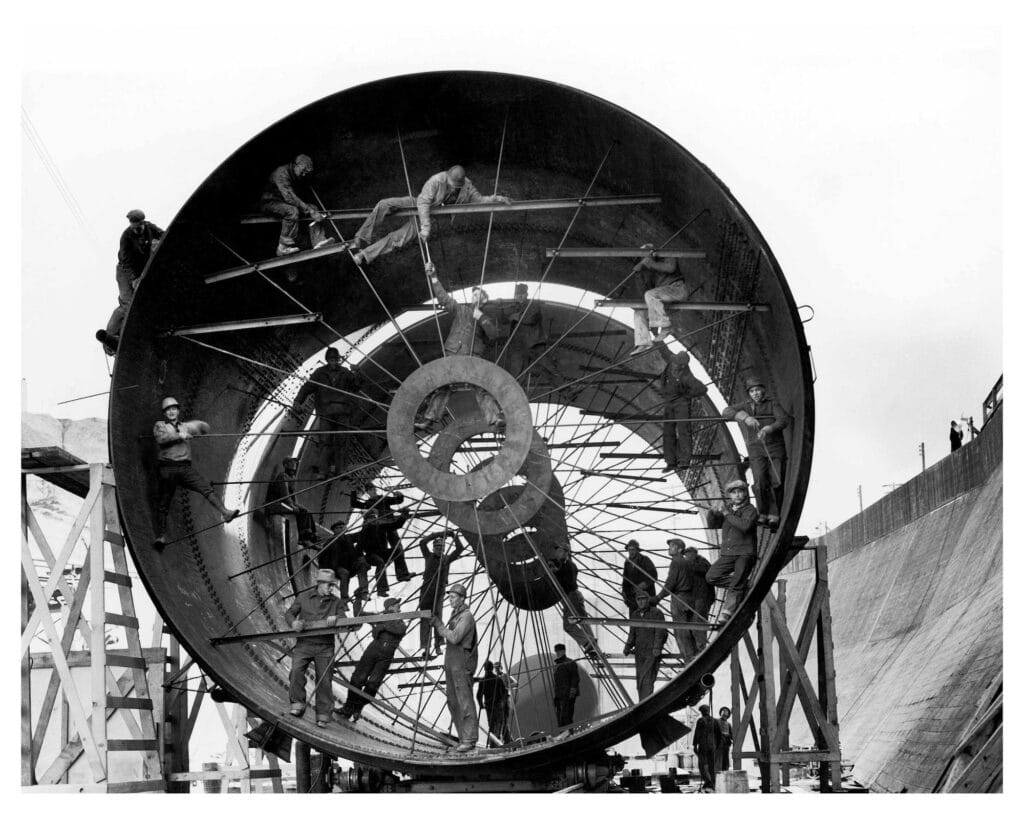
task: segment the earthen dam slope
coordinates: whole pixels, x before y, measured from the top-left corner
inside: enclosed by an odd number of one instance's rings
[[[929,792],[935,787],[956,748],[961,733],[974,714],[982,694],[1002,670],[1002,409],[993,415],[978,437],[833,531],[824,540],[828,549],[842,759],[854,762],[854,777],[875,792]],[[794,628],[806,607],[813,580],[812,553],[804,552],[779,577],[787,581],[787,609]],[[797,708],[791,728],[791,746],[813,744]]]

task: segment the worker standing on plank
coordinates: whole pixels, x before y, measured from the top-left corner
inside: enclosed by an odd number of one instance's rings
[[[690,565],[691,589],[687,596],[683,600],[693,606],[693,623],[707,624],[710,609],[715,597],[714,587],[709,584],[706,577],[711,565],[707,559],[700,555],[696,547],[689,546],[684,551],[684,557]],[[694,645],[697,651],[702,650],[707,642],[707,630],[692,630],[691,634]]]
[[[349,584],[352,577],[357,575],[359,584],[353,599],[353,612],[356,617],[360,615],[364,601],[369,598],[368,588],[369,584],[368,577],[369,565],[359,552],[353,537],[344,532],[347,527],[345,520],[334,521],[331,527],[333,534],[321,550],[317,559],[318,567],[333,569],[339,581],[341,600],[346,603],[349,599]]]
[[[626,548],[627,556],[623,569],[622,578],[622,597],[627,609],[627,615],[631,614],[636,608],[636,593],[641,588],[646,589],[650,594],[654,593],[658,574],[653,562],[648,556],[641,554],[641,549],[637,540],[632,539],[627,542]]]
[[[446,587],[451,564],[460,557],[466,547],[454,529],[425,534],[419,541],[418,545],[424,560],[423,579],[419,597],[419,610],[431,610],[436,617],[440,617],[444,601],[442,590]],[[431,658],[430,648],[431,623],[424,618],[420,623],[420,647],[425,661]],[[451,555],[445,555],[446,541],[450,537],[455,545]],[[435,653],[441,653],[441,637],[436,635]]]
[[[476,622],[466,602],[467,593],[464,585],[458,583],[451,585],[447,595],[449,604],[452,610],[447,627],[436,615],[431,619],[436,631],[446,644],[444,664],[445,670],[447,703],[453,725],[461,742],[453,749],[461,754],[475,749],[479,733],[479,723],[473,695],[472,682],[478,660]]]
[[[167,519],[171,503],[178,485],[200,494],[217,510],[226,525],[240,513],[238,509],[227,509],[215,493],[209,481],[192,467],[191,438],[209,433],[209,425],[202,420],[180,421],[180,405],[175,398],[168,396],[162,400],[163,419],[154,423],[153,434],[158,450],[158,498],[155,525],[156,536],[153,545],[158,552],[165,548]]]
[[[745,586],[747,577],[757,558],[756,531],[758,518],[757,511],[749,502],[747,484],[741,480],[735,480],[725,487],[730,500],[727,505],[720,504],[707,512],[707,525],[709,529],[722,529],[720,556],[706,573],[706,580],[709,585],[728,589],[720,616],[721,621],[727,620],[735,610]]]
[[[767,397],[763,379],[753,376],[745,379],[749,400],[728,406],[722,411],[722,418],[740,423],[746,444],[751,469],[758,514],[758,523],[769,525],[774,532],[779,523],[783,499],[786,465],[786,450],[783,430],[790,425],[790,416],[778,401]]]
[[[282,220],[280,235],[276,256],[284,256],[300,251],[296,244],[299,220],[304,217],[310,218],[309,234],[312,247],[317,249],[333,242],[332,238],[326,237],[321,223],[327,216],[320,208],[308,203],[302,197],[312,198],[306,182],[313,172],[313,161],[308,155],[300,154],[291,162],[276,168],[268,179],[260,201],[260,210],[264,213]]]
[[[310,662],[314,664],[315,681],[316,723],[319,727],[327,727],[334,703],[332,687],[332,669],[335,652],[335,634],[322,634],[307,636],[299,636],[292,651],[292,663],[289,679],[290,714],[301,717],[305,709],[305,695],[306,675]],[[343,612],[343,604],[330,590],[338,585],[334,572],[328,569],[319,569],[315,576],[316,588],[298,594],[286,614],[296,632],[302,632],[308,627],[333,627]]]
[[[655,330],[654,342],[664,341],[670,330],[670,321],[665,309],[665,303],[685,301],[690,291],[683,277],[679,258],[655,259],[653,244],[644,244],[641,249],[649,253],[633,267],[633,273],[639,273],[640,288],[648,310],[638,309],[634,310],[635,346],[629,355],[637,355],[652,348],[651,328]]]
[[[667,638],[667,629],[663,627],[630,626],[623,654],[634,654],[638,696],[643,699],[652,694]],[[651,598],[644,588],[637,591],[637,608],[632,614],[630,619],[665,623],[664,614],[656,607],[651,605]]]
[[[667,541],[669,547],[670,565],[668,576],[661,591],[654,599],[655,605],[663,599],[670,597],[670,609],[672,622],[695,623],[692,564],[684,556],[685,542],[678,538],[672,538]],[[688,663],[698,653],[693,630],[680,627],[673,630],[679,652],[684,663]]]
[[[418,237],[426,242],[431,235],[433,227],[431,208],[444,205],[474,203],[512,203],[507,196],[494,195],[488,196],[481,195],[466,175],[463,166],[455,165],[447,170],[431,176],[424,185],[418,197],[393,197],[380,200],[358,230],[350,245],[358,251],[353,255],[357,264],[371,263],[380,256],[389,254],[407,245]],[[373,237],[384,220],[397,209],[417,207],[419,227],[415,216],[408,217],[401,226],[374,242]]]
[[[692,745],[694,752],[698,759],[699,770],[702,780],[700,792],[714,791],[716,783],[716,772],[719,750],[722,744],[721,728],[717,720],[710,715],[710,707],[703,703],[698,709],[701,715],[694,727]]]
[[[129,225],[120,236],[116,274],[118,289],[118,305],[113,312],[105,329],[96,331],[96,338],[102,343],[107,354],[112,356],[116,353],[124,320],[140,279],[151,256],[166,231],[145,220],[145,215],[142,210],[132,209],[127,214]]]
[[[364,384],[363,379],[350,369],[342,365],[340,354],[336,348],[328,347],[325,353],[326,364],[314,370],[307,382],[302,385],[293,403],[293,412],[300,413],[303,405],[310,396],[314,396],[314,407],[319,420],[319,430],[327,433],[320,436],[319,444],[328,454],[327,475],[338,474],[347,465],[349,448],[347,439],[353,437],[344,433],[354,428],[356,419],[358,395]]]
[[[406,624],[402,620],[374,623],[372,630],[373,640],[364,652],[354,669],[349,684],[363,693],[350,689],[345,703],[339,710],[342,718],[354,722],[359,719],[362,709],[377,692],[385,679],[396,651],[406,631]],[[384,602],[384,613],[393,614],[399,611],[401,600],[391,597]]]
[[[579,695],[580,685],[579,670],[576,661],[566,656],[566,648],[564,644],[559,643],[552,646],[555,653],[554,664],[553,683],[554,687],[553,696],[557,726],[567,725],[573,723],[575,702]]]

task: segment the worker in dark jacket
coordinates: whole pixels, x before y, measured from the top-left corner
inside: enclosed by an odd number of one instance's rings
[[[447,597],[452,610],[451,617],[446,627],[438,616],[431,618],[436,631],[446,644],[444,664],[445,669],[447,702],[453,725],[458,734],[460,741],[454,750],[459,753],[469,752],[475,749],[479,733],[479,723],[472,690],[472,681],[478,660],[476,622],[466,602],[467,593],[464,585],[456,583],[449,588]]]
[[[964,433],[960,426],[956,420],[952,420],[949,435],[951,452],[954,452],[959,449],[962,445]]]
[[[653,595],[658,574],[653,562],[648,556],[642,554],[638,541],[632,539],[627,542],[626,551],[628,555],[623,567],[622,580],[622,598],[628,613],[636,609],[636,593],[639,588],[643,588]]]
[[[718,721],[721,737],[721,743],[718,750],[718,757],[716,767],[717,771],[726,771],[731,769],[730,750],[733,743],[733,731],[731,719],[731,709],[727,707],[722,707],[719,711],[719,716]]]
[[[638,696],[643,699],[652,694],[667,638],[667,628],[660,627],[631,626],[624,649],[624,655],[634,654]],[[637,609],[631,614],[630,619],[665,623],[665,617],[659,609],[651,605],[651,598],[644,588],[637,591]]]
[[[353,509],[362,509],[364,514],[363,523],[357,537],[357,546],[367,563],[375,569],[376,587],[379,596],[387,596],[390,587],[387,578],[387,566],[393,563],[396,575],[396,582],[404,582],[413,576],[408,570],[399,539],[397,548],[392,548],[389,538],[392,532],[396,532],[408,521],[408,513],[404,510],[394,511],[393,507],[405,499],[400,493],[379,494],[371,484],[366,501],[359,500],[355,491],[350,494],[350,504]]]
[[[436,267],[430,262],[426,267],[435,298],[444,311],[454,314],[453,322],[444,344],[445,356],[459,355],[483,357],[488,340],[497,338],[499,330],[495,320],[483,312],[482,307],[488,302],[488,294],[480,287],[473,287],[470,305],[459,303],[447,292],[436,276]],[[422,421],[416,422],[416,429],[428,429],[443,419],[452,388],[445,386],[435,391],[432,395]],[[497,402],[485,389],[473,387],[485,422],[496,426],[500,420],[500,408]]]
[[[698,764],[702,781],[700,792],[715,791],[717,755],[722,742],[721,729],[717,720],[710,715],[710,708],[707,704],[699,706],[700,717],[694,727],[692,742],[694,752],[698,759]]]
[[[658,383],[658,389],[664,402],[663,449],[666,463],[665,472],[686,469],[692,457],[692,426],[686,419],[691,417],[691,400],[707,394],[707,388],[690,371],[690,355],[683,350],[674,355],[665,368]]]
[[[210,482],[192,467],[190,439],[209,433],[209,425],[202,420],[180,421],[180,406],[175,398],[168,396],[162,400],[163,419],[154,423],[153,436],[157,446],[158,474],[158,498],[154,526],[156,534],[153,546],[158,552],[165,548],[167,519],[171,503],[178,485],[200,494],[218,511],[224,523],[228,523],[241,512],[236,509],[227,509],[216,494]]]
[[[447,587],[450,565],[459,558],[465,549],[465,545],[454,529],[425,534],[419,541],[418,545],[424,561],[423,580],[419,598],[419,610],[431,610],[435,616],[441,616],[444,599],[442,590]],[[430,621],[423,619],[420,623],[420,647],[426,659],[430,659],[430,640],[431,626]],[[454,541],[454,549],[450,555],[444,555],[446,542],[449,537]],[[440,653],[442,644],[438,635],[435,647],[436,653]]]
[[[706,582],[712,586],[726,588],[727,592],[720,618],[723,622],[731,615],[738,603],[748,575],[757,558],[756,535],[758,517],[757,512],[749,502],[747,486],[741,479],[728,484],[726,488],[729,499],[727,505],[720,505],[708,512],[707,526],[711,529],[721,529],[720,556],[706,573]]]
[[[484,662],[484,674],[478,683],[476,697],[478,706],[486,712],[488,720],[489,733],[502,743],[511,742],[511,736],[508,729],[507,720],[508,691],[504,680],[495,673],[494,663],[489,660]]]
[[[305,694],[306,674],[310,663],[314,663],[317,726],[326,727],[333,707],[332,675],[335,641],[335,634],[322,634],[310,636],[299,636],[292,651],[292,663],[289,680],[290,713],[294,716],[301,716],[305,709]],[[316,588],[299,594],[286,612],[286,617],[292,620],[292,627],[298,633],[308,628],[333,627],[343,612],[341,601],[331,593],[331,588],[338,583],[334,574],[330,569],[318,569],[316,576]]]
[[[721,414],[723,418],[740,423],[746,444],[754,486],[759,522],[775,528],[779,524],[782,506],[786,466],[786,451],[783,430],[790,425],[790,416],[778,401],[767,397],[763,380],[758,377],[748,377],[746,383],[749,400],[726,407]]]
[[[466,175],[462,166],[455,165],[430,177],[423,186],[418,197],[392,197],[379,200],[352,240],[353,248],[364,248],[353,255],[356,264],[372,263],[377,257],[389,254],[407,245],[418,237],[424,241],[429,239],[432,229],[432,209],[442,205],[484,203],[511,203],[510,198],[499,195],[481,195]],[[416,215],[408,217],[401,226],[374,242],[373,238],[386,218],[398,209],[417,207],[418,224]]]
[[[298,469],[299,461],[291,456],[282,460],[281,468],[274,473],[268,486],[265,501],[264,511],[268,516],[272,516],[271,528],[275,538],[280,530],[273,519],[291,515],[295,519],[299,547],[310,546],[316,539],[316,528],[312,514],[296,500]],[[283,544],[286,552],[288,544]]]
[[[507,369],[514,376],[518,377],[531,362],[543,353],[547,342],[542,306],[538,301],[529,299],[528,285],[519,282],[515,287],[513,302],[505,308],[503,317],[509,324],[508,360]]]
[[[260,200],[260,210],[264,213],[282,220],[277,256],[282,256],[297,252],[298,221],[305,216],[312,220],[309,229],[311,245],[315,249],[331,243],[333,239],[326,237],[321,223],[327,214],[305,200],[313,198],[306,181],[313,171],[313,163],[310,157],[300,154],[294,161],[276,168],[268,179]]]
[[[353,613],[358,617],[361,613],[363,605],[368,598],[368,577],[369,565],[359,551],[353,537],[346,533],[346,521],[334,521],[331,527],[333,534],[319,552],[317,563],[319,567],[333,569],[339,581],[341,598],[344,604],[349,601],[349,584],[352,577],[358,577],[358,584],[353,601]]]
[[[117,349],[124,320],[140,279],[151,256],[166,231],[145,220],[145,214],[140,209],[131,209],[127,215],[129,224],[120,237],[118,256],[115,273],[118,290],[118,305],[112,313],[105,329],[97,331],[96,337],[103,345],[108,355],[114,355]]]
[[[669,547],[670,565],[668,576],[661,591],[654,599],[654,605],[666,598],[670,598],[671,621],[681,623],[695,623],[693,588],[693,564],[687,561],[684,556],[685,542],[681,539],[673,538],[666,541]],[[693,637],[694,631],[684,627],[672,629],[683,663],[688,663],[697,653],[696,643]]]
[[[351,676],[349,693],[345,703],[339,710],[341,718],[354,722],[359,719],[362,709],[377,692],[385,679],[396,651],[406,631],[406,623],[400,619],[386,622],[374,623],[372,630],[373,640],[358,661]],[[401,601],[396,598],[388,598],[384,604],[384,614],[393,614],[399,611]]]
[[[340,354],[336,348],[328,347],[325,354],[326,364],[314,370],[308,381],[301,386],[293,405],[293,412],[299,413],[309,396],[314,396],[314,407],[319,420],[319,430],[327,433],[320,436],[319,445],[328,452],[328,475],[338,474],[348,462],[350,432],[355,429],[361,412],[359,395],[364,385],[363,378],[341,364]]]
[[[573,723],[575,702],[579,695],[580,685],[579,671],[576,662],[566,656],[566,648],[564,644],[559,643],[552,646],[555,653],[553,677],[554,690],[553,695],[556,718],[556,725],[561,726]]]
[[[652,348],[651,328],[657,331],[653,341],[663,341],[669,333],[670,321],[665,310],[665,303],[685,301],[690,291],[683,277],[680,260],[676,258],[656,259],[654,244],[645,244],[641,248],[649,253],[634,266],[633,273],[638,275],[639,286],[648,310],[634,309],[635,346],[629,355],[636,355]]]
[[[709,584],[706,577],[711,565],[707,559],[700,555],[697,549],[691,546],[684,549],[684,557],[690,565],[691,589],[690,596],[682,598],[693,607],[694,622],[701,624],[707,623],[710,610],[715,598],[715,588]],[[707,643],[707,631],[703,630],[690,631],[696,651],[702,650]]]

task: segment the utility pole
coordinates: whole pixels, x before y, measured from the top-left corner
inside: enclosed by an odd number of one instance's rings
[[[925,445],[922,441],[919,445],[919,453],[921,457],[922,468],[922,472],[926,470],[925,449]]]
[[[862,515],[864,510],[863,507],[863,496],[862,485],[858,485],[857,491],[859,503],[859,510]]]

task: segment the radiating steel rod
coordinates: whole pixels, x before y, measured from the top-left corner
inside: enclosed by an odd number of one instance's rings
[[[694,302],[670,302],[664,303],[664,309],[672,311],[717,311],[740,312],[770,312],[771,306],[765,303],[734,303],[712,302]],[[620,307],[634,309],[647,309],[647,304],[643,301],[601,299],[594,301],[597,307]]]
[[[618,247],[574,247],[570,248],[546,248],[545,253],[547,258],[557,257],[564,258],[624,258],[687,259],[702,260],[706,258],[706,253],[702,251],[664,250],[647,250],[640,248]]]
[[[322,313],[308,313],[283,316],[211,323],[180,328],[173,328],[158,334],[163,337],[193,335],[233,331],[271,327],[303,324],[319,322],[322,318]]]

